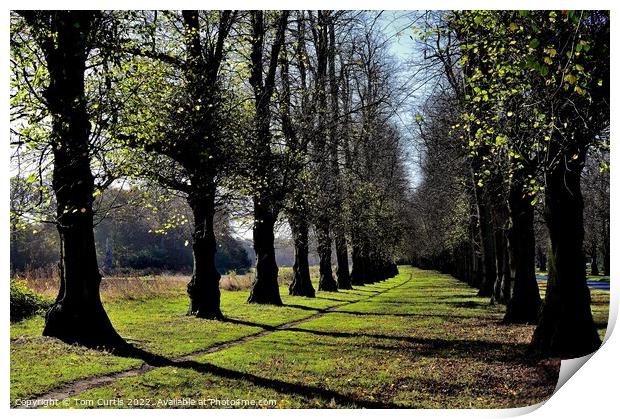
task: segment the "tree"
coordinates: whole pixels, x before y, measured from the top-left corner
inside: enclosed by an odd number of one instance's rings
[[[584,197],[584,251],[590,259],[591,275],[600,275],[599,265],[602,261],[603,273],[609,275],[610,256],[609,251],[610,197],[610,190],[609,153],[608,140],[604,140],[607,144],[603,143],[600,148],[590,150],[586,159],[581,183]]]
[[[43,53],[49,78],[44,90],[44,99],[52,120],[49,142],[53,148],[53,172],[52,185],[56,200],[56,222],[61,244],[60,287],[57,299],[46,315],[44,335],[92,346],[117,347],[125,343],[114,329],[101,303],[99,292],[101,277],[98,267],[93,230],[93,203],[95,192],[94,180],[90,165],[91,148],[90,144],[91,124],[87,110],[85,91],[85,74],[87,58],[92,46],[102,17],[98,12],[80,11],[59,12],[23,11],[20,14],[28,25],[33,38]]]
[[[523,293],[514,291],[513,298],[526,294],[538,298],[534,288],[533,269],[534,259],[531,209],[544,189],[545,218],[551,241],[549,260],[551,266],[547,290],[540,320],[532,341],[533,348],[544,353],[566,357],[582,356],[598,348],[600,341],[592,320],[589,292],[586,284],[583,245],[583,202],[580,186],[581,173],[588,149],[599,142],[609,119],[609,70],[607,57],[609,53],[609,18],[606,12],[543,11],[523,12],[471,12],[455,13],[452,21],[461,40],[462,64],[471,66],[471,72],[465,71],[467,83],[472,91],[470,98],[474,105],[474,111],[464,115],[464,122],[472,134],[469,138],[474,152],[487,147],[506,150],[510,160],[512,221],[526,224],[513,230],[512,236],[527,232],[527,240],[516,235],[517,243],[527,244],[525,259],[517,261],[517,268],[525,271],[515,279],[515,287],[522,286]],[[535,170],[540,170],[544,177],[544,188],[538,182]],[[484,66],[478,62],[482,55]]]
[[[157,12],[142,12],[145,25],[133,31],[129,24],[120,40],[115,40],[118,51],[125,60],[119,90],[126,99],[124,110],[119,116],[119,127],[111,134],[144,155],[129,170],[132,175],[151,179],[168,188],[182,192],[186,198],[193,215],[192,245],[194,262],[192,278],[187,287],[190,303],[187,314],[203,318],[218,319],[223,317],[220,308],[219,273],[215,264],[217,244],[213,224],[219,197],[218,191],[234,150],[234,136],[231,121],[234,117],[231,94],[224,91],[226,80],[222,69],[231,46],[227,43],[232,28],[237,19],[237,13],[230,11],[184,11],[180,13],[166,12],[162,19]],[[158,31],[168,33],[170,37],[157,37]],[[182,28],[181,35],[176,31],[177,25]],[[133,18],[130,13],[126,18],[131,22]],[[184,59],[178,55],[179,49],[184,55]]]
[[[507,237],[510,278],[515,283],[507,303],[507,311],[503,321],[510,323],[536,323],[541,302],[535,275],[534,205],[536,201],[532,199],[538,189],[537,180],[538,161],[523,151],[537,127],[528,125],[532,121],[536,121],[536,117],[525,113],[531,108],[522,108],[521,98],[514,93],[526,88],[531,76],[520,67],[496,64],[500,62],[514,60],[514,50],[503,46],[511,38],[511,45],[521,45],[526,41],[514,36],[502,13],[484,12],[466,13],[455,13],[451,22],[461,43],[461,62],[466,79],[466,91],[469,102],[463,116],[465,135],[470,153],[477,162],[475,166],[478,187],[496,184],[499,175],[507,173],[507,198],[510,222]],[[500,24],[499,30],[491,28]],[[503,289],[500,283],[495,289]]]
[[[333,197],[329,151],[328,142],[328,111],[327,77],[329,40],[328,29],[331,12],[327,11],[318,11],[315,19],[313,12],[309,12],[310,25],[314,47],[316,54],[316,64],[314,90],[316,97],[316,128],[313,133],[312,146],[312,159],[313,177],[317,191],[317,200],[315,204],[315,218],[314,222],[318,245],[317,251],[320,259],[320,267],[319,290],[328,291],[337,291],[338,287],[337,283],[333,277],[331,260],[332,252],[332,240],[330,232],[332,196]]]
[[[271,125],[272,121],[271,102],[275,87],[277,67],[288,21],[288,11],[279,12],[274,37],[269,55],[264,57],[264,44],[267,31],[265,14],[260,11],[250,12],[251,26],[251,67],[249,81],[253,89],[255,112],[252,149],[254,155],[251,172],[256,178],[258,186],[253,190],[254,212],[254,225],[253,229],[254,249],[257,257],[256,276],[248,302],[253,303],[282,305],[277,278],[278,270],[275,258],[274,241],[274,227],[278,217],[284,197],[282,189],[273,181],[278,169],[278,158],[271,150]],[[268,62],[266,74],[264,74],[264,60]]]
[[[296,64],[299,77],[297,89],[299,93],[298,104],[298,111],[293,118],[291,81],[289,61],[286,43],[283,48],[281,64],[282,130],[288,144],[291,160],[289,165],[291,182],[286,204],[286,210],[295,248],[295,258],[293,266],[294,277],[289,287],[289,294],[314,298],[315,290],[311,281],[308,258],[309,250],[309,219],[310,195],[308,191],[309,182],[308,153],[309,134],[310,124],[309,118],[312,107],[308,92],[306,62],[307,52],[305,46],[306,21],[304,11],[297,11],[297,35],[295,39],[294,55],[295,59],[290,61]]]
[[[545,217],[551,241],[550,263],[555,269],[550,271],[546,295],[539,325],[535,331],[532,342],[533,347],[541,352],[567,357],[583,356],[597,349],[601,343],[593,321],[590,306],[590,294],[586,282],[583,248],[583,202],[580,179],[587,153],[590,148],[599,146],[603,133],[609,123],[609,12],[566,12],[562,13],[551,12],[532,15],[528,23],[540,25],[541,31],[538,39],[549,45],[546,52],[536,48],[536,60],[548,54],[551,43],[565,54],[558,54],[558,72],[545,79],[544,70],[537,84],[543,103],[553,112],[547,158],[545,162]]]
[[[331,174],[333,184],[332,227],[335,244],[337,263],[337,268],[336,272],[338,289],[351,289],[352,287],[349,269],[347,241],[345,234],[346,230],[345,220],[342,214],[343,202],[344,197],[340,169],[339,145],[343,132],[341,125],[339,81],[336,75],[336,68],[337,52],[335,22],[337,16],[332,16],[327,25],[329,39],[328,58],[328,67],[331,117],[329,133],[329,139]],[[342,71],[343,63],[339,63]]]

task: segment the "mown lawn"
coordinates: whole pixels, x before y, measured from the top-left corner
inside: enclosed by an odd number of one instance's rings
[[[136,346],[167,357],[175,357],[318,313],[322,316],[223,350],[155,369],[139,376],[121,379],[111,384],[83,392],[68,400],[69,407],[84,407],[84,400],[100,401],[122,399],[126,408],[132,399],[144,407],[164,407],[165,400],[178,399],[208,400],[205,407],[221,407],[228,400],[273,400],[274,407],[404,407],[419,408],[520,407],[540,402],[552,395],[559,369],[559,360],[538,360],[527,356],[527,346],[534,327],[500,325],[504,307],[488,305],[488,299],[475,297],[477,291],[446,275],[401,266],[401,274],[384,282],[337,293],[318,292],[316,299],[287,296],[286,288],[281,288],[285,307],[268,307],[244,304],[248,291],[223,291],[222,296],[223,313],[234,320],[229,322],[206,321],[184,316],[187,302],[182,289],[174,296],[107,302],[106,308],[119,332]],[[66,345],[54,339],[40,337],[42,319],[34,318],[11,326],[11,399],[28,398],[80,378],[113,372],[140,365],[142,361]],[[609,293],[593,290],[593,314],[603,336],[606,327]],[[354,303],[324,311],[347,302]]]

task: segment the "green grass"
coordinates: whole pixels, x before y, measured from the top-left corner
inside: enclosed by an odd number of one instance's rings
[[[247,291],[230,292],[223,290],[221,302],[222,312],[234,322],[224,322],[199,319],[186,315],[188,300],[183,290],[179,289],[175,294],[162,297],[128,300],[122,299],[108,302],[105,306],[111,320],[118,332],[129,342],[150,352],[170,357],[175,357],[204,349],[214,345],[256,333],[264,329],[260,327],[235,323],[234,320],[273,326],[308,317],[323,309],[366,296],[355,292],[340,292],[333,297],[311,299],[288,296],[288,289],[283,286],[280,290],[285,307],[265,306],[245,303],[248,296]],[[141,365],[143,361],[115,356],[108,353],[88,350],[77,346],[67,345],[55,339],[41,336],[43,316],[36,316],[11,325],[11,399],[31,397],[58,386],[78,379],[110,373]]]
[[[559,369],[559,360],[533,360],[525,354],[534,326],[500,324],[504,307],[488,305],[488,299],[476,297],[476,290],[446,275],[410,268],[401,268],[401,275],[383,282],[339,293],[318,292],[316,299],[288,296],[284,286],[281,291],[285,307],[246,305],[247,291],[222,292],[222,309],[227,316],[254,325],[200,320],[184,315],[187,302],[182,292],[172,298],[110,302],[105,306],[120,333],[142,348],[171,358],[297,319],[308,317],[327,308],[347,302],[354,303],[324,313],[321,317],[185,362],[152,370],[140,376],[120,379],[112,384],[85,391],[66,401],[69,407],[96,407],[97,400],[121,399],[127,408],[130,400],[141,402],[143,407],[165,407],[157,401],[185,398],[207,401],[205,407],[212,407],[211,400],[274,400],[274,407],[401,407],[422,408],[519,407],[541,402],[553,393]],[[75,379],[129,368],[142,362],[64,344],[52,339],[38,337],[43,323],[39,317],[12,325],[11,398],[28,397]],[[602,335],[606,327],[609,293],[593,290],[593,314]],[[84,406],[80,400],[92,400],[95,406]]]

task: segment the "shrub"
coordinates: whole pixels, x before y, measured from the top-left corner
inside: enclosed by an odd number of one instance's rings
[[[53,302],[52,300],[38,294],[28,287],[24,280],[13,279],[10,283],[10,322],[16,322],[36,314],[41,313],[51,306]]]

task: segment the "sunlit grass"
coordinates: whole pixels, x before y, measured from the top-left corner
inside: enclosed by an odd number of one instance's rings
[[[366,299],[328,311],[323,316],[218,352],[198,357],[195,361],[153,370],[141,376],[121,379],[113,384],[83,392],[69,402],[74,405],[76,399],[148,398],[151,407],[163,407],[156,402],[172,398],[276,400],[276,407],[409,407],[420,408],[519,407],[541,402],[553,394],[559,369],[559,360],[537,360],[527,356],[527,348],[534,326],[499,324],[503,314],[502,306],[490,306],[487,299],[476,297],[476,291],[446,275],[402,267],[398,277],[351,292],[319,293],[316,300],[284,297],[285,303],[304,306],[306,316],[344,300]],[[268,313],[261,318],[250,312],[255,306],[242,305],[244,293],[226,294],[223,300],[232,305],[229,312],[240,318],[252,315],[253,323],[267,328],[274,323]],[[593,294],[595,318],[600,321],[606,320],[608,294],[596,290]],[[265,310],[291,310],[291,306],[283,308],[265,308]],[[410,272],[414,278],[407,282]]]

